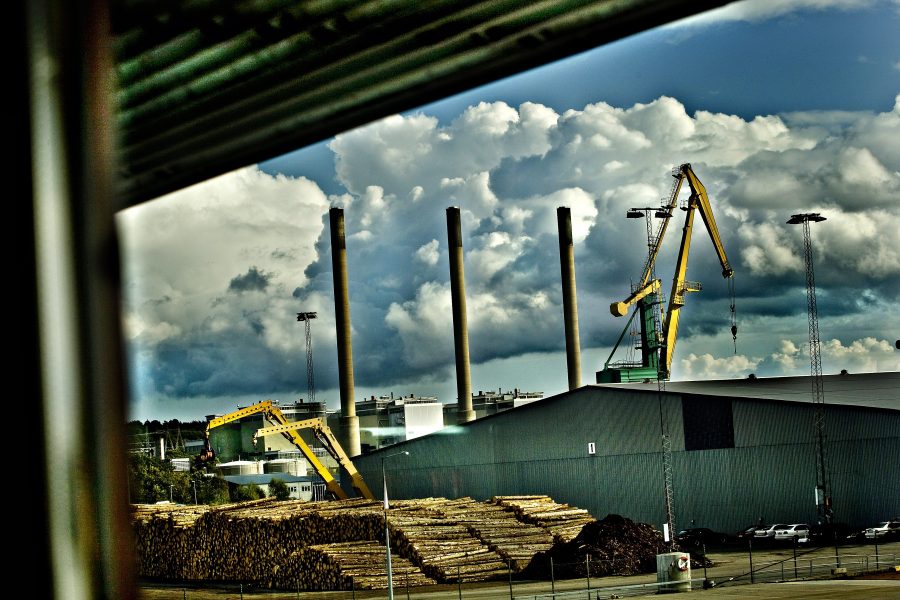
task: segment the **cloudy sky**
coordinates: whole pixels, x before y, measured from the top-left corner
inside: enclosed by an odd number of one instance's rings
[[[628,295],[647,255],[645,224],[624,218],[628,207],[657,205],[670,192],[672,167],[688,162],[706,187],[734,274],[739,332],[736,349],[731,337],[728,293],[711,242],[698,219],[687,278],[704,284],[683,309],[672,379],[680,380],[809,374],[802,228],[785,224],[794,212],[821,212],[828,220],[812,226],[824,373],[900,371],[900,310],[900,2],[872,0],[774,0],[740,3],[665,27],[339,135],[327,142],[234,172],[123,212],[118,221],[123,241],[126,339],[129,365],[131,419],[198,418],[268,397],[287,402],[306,396],[305,337],[297,311],[319,312],[312,326],[317,399],[339,406],[328,210],[333,205],[345,210],[357,397],[389,393],[437,396],[444,403],[456,402],[445,208],[461,206],[473,388],[557,392],[567,389],[555,210],[566,205],[573,211],[583,383],[592,383],[626,322],[611,316],[607,305]],[[658,274],[668,292],[682,220],[679,212],[658,261]]]

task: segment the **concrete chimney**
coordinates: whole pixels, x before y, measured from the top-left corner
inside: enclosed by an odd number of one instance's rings
[[[476,419],[472,403],[466,305],[460,211],[458,207],[446,208],[447,222],[451,289],[457,381],[457,396],[458,400],[457,419],[460,424]]]
[[[581,371],[580,344],[578,322],[573,242],[571,218],[571,213],[568,207],[557,207],[562,291],[567,362],[568,382],[570,390],[581,387]]]
[[[358,456],[361,452],[359,421],[355,411],[355,395],[353,369],[350,312],[343,208],[331,208],[329,212],[331,240],[338,363],[341,411],[341,444],[348,456]]]

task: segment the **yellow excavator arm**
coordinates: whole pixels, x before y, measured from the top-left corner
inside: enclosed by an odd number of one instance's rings
[[[330,455],[334,458],[350,477],[352,486],[361,497],[374,500],[374,496],[346,453],[322,418],[314,418],[295,422],[287,422],[277,425],[258,429],[253,438],[254,445],[258,438],[274,434],[289,435],[302,441],[297,431],[303,429],[312,429],[316,436]],[[308,458],[317,470],[326,468],[315,466],[322,464],[313,456]]]
[[[329,428],[322,419],[313,419],[297,422],[289,422],[282,412],[269,399],[247,407],[210,420],[207,425],[205,436],[205,447],[200,456],[200,461],[208,461],[215,457],[210,442],[210,431],[215,428],[251,415],[262,413],[270,421],[277,424],[273,427],[263,428],[257,431],[253,439],[254,445],[258,436],[274,433],[279,433],[295,445],[324,481],[328,490],[338,499],[348,499],[347,494],[298,433],[298,429],[312,428],[326,449],[351,476],[353,486],[362,497],[369,499],[375,498]]]

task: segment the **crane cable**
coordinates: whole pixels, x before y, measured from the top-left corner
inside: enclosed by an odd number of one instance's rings
[[[728,278],[728,285],[730,298],[731,325],[730,330],[733,338],[734,346],[734,352],[737,353],[736,339],[737,335],[736,314],[736,308],[735,293],[734,278],[733,275]]]

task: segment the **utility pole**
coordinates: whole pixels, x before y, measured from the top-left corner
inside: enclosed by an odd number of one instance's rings
[[[809,341],[812,389],[812,398],[814,405],[814,427],[816,462],[816,481],[815,496],[818,516],[825,523],[831,523],[833,516],[831,498],[829,493],[825,455],[825,421],[824,398],[815,284],[809,223],[827,220],[818,213],[793,214],[787,224],[802,225],[803,230],[806,277]]]
[[[301,312],[297,314],[297,321],[305,323],[306,356],[307,370],[307,382],[308,388],[307,401],[311,403],[315,401],[315,387],[313,361],[313,357],[311,347],[311,320],[317,318],[317,312]]]

